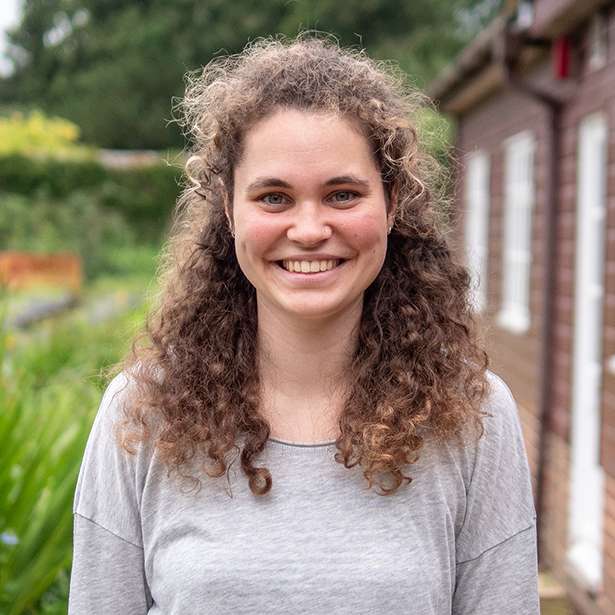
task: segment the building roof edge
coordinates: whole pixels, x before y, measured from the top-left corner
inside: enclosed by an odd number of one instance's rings
[[[427,85],[426,90],[427,94],[446,111],[447,101],[453,97],[461,87],[465,87],[487,67],[495,61],[494,53],[495,42],[505,31],[511,15],[503,13],[495,18],[457,55],[455,59],[442,70],[438,76]],[[604,6],[613,3],[613,0],[585,0],[581,3],[574,0],[560,0],[555,8],[541,13],[527,31],[527,35],[533,38],[554,38],[570,31],[579,23]]]

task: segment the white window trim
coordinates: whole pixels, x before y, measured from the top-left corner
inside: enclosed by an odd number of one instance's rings
[[[504,231],[502,256],[503,260],[501,285],[502,295],[500,310],[496,319],[498,325],[514,334],[521,334],[527,331],[530,325],[530,292],[532,217],[535,198],[535,139],[531,131],[522,131],[505,140],[503,144],[504,150],[503,194],[504,198]]]
[[[477,150],[468,155],[465,168],[465,224],[464,235],[466,263],[472,277],[472,292],[471,301],[476,312],[481,314],[487,307],[487,273],[489,229],[490,185],[490,162],[488,154],[483,150]]]
[[[606,115],[601,111],[584,117],[579,126],[577,163],[576,246],[571,401],[570,488],[567,561],[572,571],[586,587],[594,591],[599,589],[603,581],[603,522],[605,498],[605,474],[600,462],[603,331],[602,317],[605,298],[604,278],[607,235],[605,228],[608,186],[608,154],[609,132]]]
[[[603,13],[597,12],[591,19],[588,31],[587,39],[588,57],[588,67],[589,71],[595,71],[601,69],[607,64],[608,56],[608,25],[606,17]]]

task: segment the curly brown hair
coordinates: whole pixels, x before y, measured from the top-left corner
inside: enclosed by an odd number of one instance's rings
[[[430,102],[411,86],[394,63],[371,60],[362,49],[341,48],[335,38],[304,32],[295,37],[274,36],[251,41],[240,54],[215,58],[201,70],[186,74],[186,95],[177,105],[184,133],[191,142],[183,188],[176,205],[169,235],[159,259],[157,300],[126,356],[108,372],[129,372],[135,385],[127,398],[118,435],[122,448],[134,454],[134,446],[152,437],[169,474],[173,471],[200,484],[200,479],[180,471],[193,459],[203,459],[198,471],[217,478],[227,471],[226,454],[245,436],[239,459],[253,495],[265,495],[273,488],[270,470],[253,464],[268,442],[270,425],[259,412],[260,391],[257,364],[256,292],[238,265],[223,206],[233,202],[233,172],[242,154],[242,137],[251,126],[280,107],[331,112],[359,121],[376,157],[388,200],[395,189],[398,203],[384,266],[364,294],[358,345],[351,362],[352,384],[340,415],[335,460],[348,468],[360,463],[370,489],[377,473],[388,472],[394,483],[389,489],[379,482],[383,495],[393,494],[408,477],[401,473],[404,465],[416,462],[426,437],[441,441],[459,437],[467,424],[483,432],[481,404],[489,388],[486,371],[489,363],[469,298],[472,277],[462,264],[456,263],[447,242],[448,203],[434,193],[438,165],[422,146],[416,127],[416,114]]]

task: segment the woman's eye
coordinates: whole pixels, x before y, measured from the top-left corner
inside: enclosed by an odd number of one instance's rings
[[[333,194],[335,202],[345,203],[353,199],[355,197],[359,195],[352,191],[338,191]],[[341,194],[341,198],[339,198],[340,196]]]
[[[260,200],[269,205],[280,205],[284,204],[285,200],[284,195],[277,193],[272,193],[264,195]],[[272,200],[265,200],[270,199]]]
[[[259,200],[270,206],[280,206],[286,204],[288,199],[287,199],[286,195],[279,193],[269,193],[260,197]],[[331,198],[337,203],[348,203],[358,196],[360,195],[353,191],[337,191],[333,193]]]

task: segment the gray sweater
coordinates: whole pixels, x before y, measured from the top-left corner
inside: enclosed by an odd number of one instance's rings
[[[506,384],[492,372],[488,372],[492,391],[485,409],[494,415],[484,419],[486,431],[478,443],[468,440],[465,446],[425,444],[418,462],[404,471],[415,479],[391,496],[381,496],[367,488],[359,465],[349,470],[333,460],[334,444],[305,445],[270,439],[258,463],[271,469],[273,490],[264,498],[252,495],[237,460],[231,467],[231,499],[225,476],[213,480],[202,474],[203,487],[198,494],[182,492],[151,449],[143,446],[136,457],[125,455],[114,444],[111,426],[117,415],[126,378],[120,373],[106,389],[85,449],[74,500],[74,551],[69,600],[69,615],[193,615],[307,613],[418,615],[538,615],[539,609],[537,582],[536,519],[528,465],[515,402]]]

